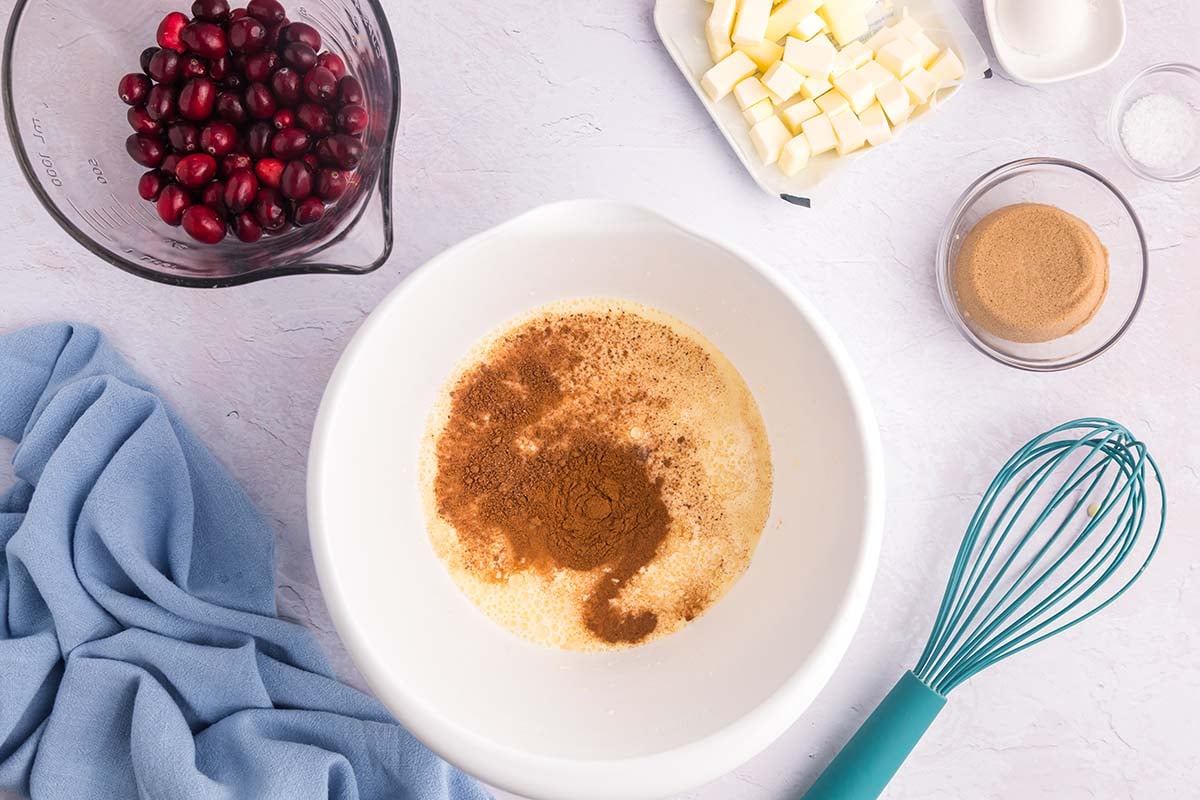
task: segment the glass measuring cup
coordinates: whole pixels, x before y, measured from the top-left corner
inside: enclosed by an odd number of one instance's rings
[[[131,132],[115,88],[123,74],[138,71],[141,50],[154,45],[157,23],[171,10],[189,11],[188,0],[17,0],[6,37],[2,79],[6,121],[17,161],[39,200],[67,233],[99,257],[138,276],[179,286],[222,287],[290,274],[317,273],[364,274],[380,267],[394,246],[391,212],[391,167],[400,101],[400,86],[395,47],[385,14],[376,0],[284,0],[291,20],[308,22],[320,31],[326,47],[344,57],[349,72],[361,81],[372,118],[363,138],[367,151],[349,190],[319,223],[247,244],[231,236],[214,246],[196,244],[180,229],[167,226],[137,193],[137,180],[145,170],[126,155],[124,142]]]

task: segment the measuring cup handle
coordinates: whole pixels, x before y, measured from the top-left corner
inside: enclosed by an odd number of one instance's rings
[[[802,798],[802,800],[874,800],[878,798],[946,703],[946,697],[929,688],[909,670],[899,681]]]

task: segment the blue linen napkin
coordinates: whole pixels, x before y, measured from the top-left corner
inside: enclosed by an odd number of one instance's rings
[[[401,728],[375,700],[336,681],[318,645],[305,629],[275,617],[272,532],[238,484],[93,328],[59,323],[0,336],[0,436],[20,443],[13,461],[18,485],[0,499],[0,758],[0,786],[37,798],[188,800],[419,799],[475,800],[488,797],[478,784],[439,759]]]

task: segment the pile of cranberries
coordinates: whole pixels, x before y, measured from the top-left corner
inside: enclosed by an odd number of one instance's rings
[[[348,74],[342,57],[322,50],[321,35],[311,25],[290,22],[279,0],[251,0],[245,9],[231,10],[228,0],[195,0],[191,18],[180,12],[169,13],[158,26],[156,46],[141,54],[141,72],[124,75],[117,90],[122,101],[130,106],[127,119],[135,132],[125,144],[135,162],[151,170],[139,180],[139,195],[157,205],[158,214],[168,225],[181,226],[195,240],[209,245],[222,241],[230,229],[243,242],[317,222],[349,188],[366,150],[361,138],[369,119],[360,82]]]

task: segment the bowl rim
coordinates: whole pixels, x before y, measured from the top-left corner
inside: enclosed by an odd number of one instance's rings
[[[491,785],[528,797],[609,800],[662,797],[691,789],[720,777],[757,755],[791,727],[828,683],[846,653],[864,615],[878,565],[882,536],[885,490],[883,452],[879,428],[864,383],[843,344],[814,306],[780,276],[747,254],[642,207],[605,200],[573,200],[542,206],[465,240],[428,261],[389,294],[369,316],[341,356],[321,402],[313,432],[308,469],[308,511],[311,547],[321,589],[332,619],[348,651],[368,684],[399,721],[434,752]],[[833,619],[811,655],[772,694],[721,730],[675,748],[645,755],[613,759],[584,759],[538,755],[500,745],[443,718],[421,698],[386,680],[386,675],[373,664],[365,644],[367,637],[344,600],[334,564],[334,541],[322,491],[335,411],[359,353],[381,328],[386,310],[402,302],[426,275],[457,259],[461,252],[548,214],[586,220],[589,214],[616,212],[661,225],[664,229],[718,247],[772,284],[808,323],[831,360],[849,398],[864,467],[864,514],[858,559]]]
[[[1158,63],[1147,67],[1132,77],[1117,94],[1110,108],[1108,116],[1108,132],[1110,145],[1117,155],[1132,172],[1145,179],[1165,183],[1176,183],[1189,181],[1200,176],[1200,162],[1182,172],[1175,174],[1165,174],[1153,172],[1130,155],[1121,136],[1122,108],[1138,85],[1145,79],[1153,75],[1164,74],[1184,74],[1200,86],[1200,67],[1180,61]],[[1200,125],[1196,133],[1200,136]]]
[[[1149,276],[1149,249],[1144,229],[1137,214],[1125,196],[1114,184],[1099,173],[1077,162],[1051,157],[1031,157],[1012,161],[992,169],[970,184],[960,196],[948,217],[939,241],[935,267],[939,293],[944,309],[959,332],[977,350],[998,362],[1024,371],[1045,373],[1069,370],[1091,362],[1112,348],[1124,335],[1137,317],[1145,297]],[[1027,168],[1049,166],[1077,172],[1091,178],[1112,194],[1124,208],[1134,227],[1138,239],[1142,265],[1142,272],[1137,297],[1121,327],[1105,342],[1088,352],[1065,361],[1035,362],[1006,355],[989,346],[968,326],[959,309],[949,279],[950,270],[949,255],[954,233],[967,207],[1009,175]]]
[[[391,200],[393,165],[402,95],[397,52],[388,17],[379,0],[364,0],[379,20],[380,32],[394,89],[393,98],[378,181],[371,187],[353,220],[336,236],[322,244],[320,249],[325,249],[344,240],[371,206],[373,194],[379,191],[383,215],[384,245],[382,252],[373,262],[362,268],[329,263],[303,262],[237,275],[210,277],[166,274],[124,258],[100,246],[65,215],[43,187],[24,145],[23,135],[16,117],[12,77],[14,47],[25,10],[33,0],[16,0],[5,35],[3,59],[0,65],[0,91],[2,95],[6,128],[21,173],[40,204],[68,235],[93,255],[130,274],[159,283],[185,288],[227,288],[289,275],[320,274],[360,275],[376,271],[390,258],[394,245]]]

